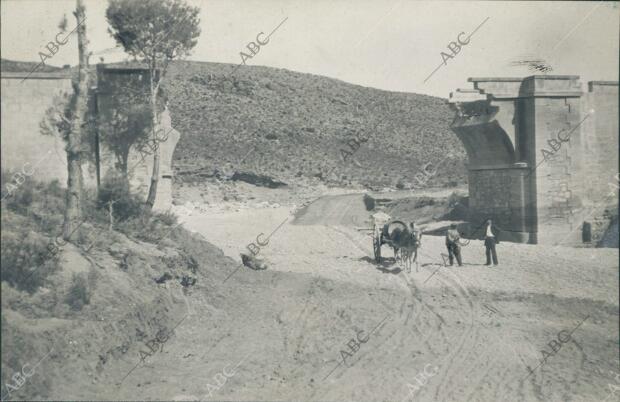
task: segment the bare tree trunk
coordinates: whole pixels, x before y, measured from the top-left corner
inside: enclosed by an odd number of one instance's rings
[[[63,237],[66,241],[80,224],[81,213],[82,183],[81,153],[82,149],[81,139],[82,135],[82,124],[87,110],[88,86],[88,66],[86,26],[83,22],[85,18],[85,9],[82,0],[76,0],[76,10],[74,14],[78,24],[77,32],[79,57],[79,69],[78,82],[73,84],[74,94],[72,105],[72,116],[71,128],[66,147],[68,175],[65,213],[63,227]]]
[[[129,161],[129,153],[132,145],[128,145],[126,149],[120,151],[118,157],[118,168],[121,173],[122,177],[126,180],[129,181],[129,173],[128,169]]]
[[[153,60],[150,70],[150,100],[152,112],[152,135],[154,144],[158,144],[157,133],[158,118],[157,103],[157,94],[160,82],[155,83],[155,63]],[[159,171],[160,153],[159,146],[156,146],[154,151],[152,175],[151,178],[151,183],[146,203],[149,208],[152,209],[155,202],[157,192],[159,177]]]

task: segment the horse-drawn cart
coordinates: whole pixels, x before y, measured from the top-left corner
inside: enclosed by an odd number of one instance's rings
[[[386,214],[379,215],[375,213],[374,217],[373,238],[373,248],[375,261],[381,262],[381,246],[386,244],[394,250],[394,259],[400,258],[401,262],[405,264],[406,268],[410,271],[411,262],[416,260],[417,256],[417,249],[420,243],[419,232],[412,232],[404,221],[397,220],[393,220]]]
[[[375,259],[378,262],[381,258],[381,246],[386,244],[397,251],[399,248],[400,234],[407,230],[407,226],[403,221],[393,220],[379,227],[375,226],[373,241],[373,247]]]

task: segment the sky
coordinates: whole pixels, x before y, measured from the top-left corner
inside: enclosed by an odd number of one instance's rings
[[[392,91],[421,93],[445,98],[457,88],[471,88],[468,77],[522,77],[536,74],[526,66],[513,65],[518,60],[540,59],[554,69],[547,74],[562,75],[580,75],[583,87],[590,80],[618,80],[620,9],[617,2],[502,2],[371,0],[187,0],[190,4],[200,6],[201,34],[189,60],[237,64],[241,62],[240,52],[262,32],[268,34],[280,26],[255,56],[245,61],[249,65],[261,65],[336,78],[350,83]],[[40,61],[39,53],[59,32],[58,23],[66,13],[69,31],[77,25],[72,13],[76,0],[1,0],[1,58],[20,61]],[[85,0],[89,48],[94,54],[90,63],[120,61],[128,58],[108,34],[105,14],[108,0]],[[46,63],[51,65],[78,64],[76,34]],[[453,41],[458,43],[459,33],[462,42],[470,41],[454,54],[447,46]]]

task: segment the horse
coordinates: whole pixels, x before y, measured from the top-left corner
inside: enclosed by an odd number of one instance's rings
[[[397,228],[392,233],[392,244],[394,251],[395,260],[399,260],[404,266],[407,272],[411,273],[411,264],[417,260],[417,250],[420,244],[420,240],[417,232],[412,232],[407,228],[403,229]]]

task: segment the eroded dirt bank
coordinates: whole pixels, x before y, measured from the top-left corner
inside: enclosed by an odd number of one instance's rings
[[[187,227],[198,232],[239,262],[239,253],[262,232],[266,236],[283,223],[258,254],[267,260],[270,270],[257,272],[242,268],[225,283],[196,289],[191,300],[197,314],[190,325],[179,328],[178,338],[169,349],[169,359],[153,362],[148,387],[140,386],[146,397],[205,399],[217,373],[240,362],[236,373],[210,399],[247,400],[365,400],[388,401],[410,399],[431,401],[560,401],[605,399],[618,361],[617,250],[556,248],[506,243],[499,244],[500,267],[485,268],[483,242],[473,241],[463,251],[466,264],[461,268],[442,268],[443,238],[426,236],[417,271],[407,274],[390,264],[374,265],[370,239],[353,228],[361,222],[360,200],[350,195],[314,204],[292,225],[288,208],[250,210],[188,217]],[[549,344],[563,330],[570,331],[583,322],[555,355]],[[137,375],[123,387],[121,397],[129,397],[143,380]],[[416,390],[415,376],[432,366],[435,373]],[[337,226],[314,224],[312,216],[333,219]],[[212,316],[212,288],[218,288],[217,316]],[[363,339],[374,330],[366,342],[349,348],[350,339],[361,335]],[[184,359],[181,352],[189,353],[192,348],[196,355]],[[541,366],[544,351],[551,354]]]
[[[370,238],[353,227],[364,222],[361,198],[348,195],[312,204],[295,224],[287,207],[196,213],[184,219],[187,228],[199,233],[239,264],[239,253],[262,232],[262,240],[277,228],[259,254],[270,265],[267,271],[253,271],[243,267],[227,278],[239,266],[225,258],[204,272],[186,296],[189,315],[160,350],[122,379],[139,362],[138,347],[108,362],[97,382],[87,387],[68,383],[53,390],[53,399],[236,400],[260,400],[399,401],[409,399],[427,401],[597,401],[606,398],[618,367],[618,321],[617,249],[573,249],[502,243],[498,247],[500,267],[485,268],[483,242],[473,241],[463,249],[464,268],[442,267],[443,238],[425,235],[417,269],[407,274],[389,262],[374,264]],[[583,321],[555,354],[548,344],[563,330],[570,331]],[[339,225],[320,224],[313,216],[330,219]],[[544,350],[551,354],[540,367]],[[419,377],[425,370],[433,376]],[[392,256],[386,247],[383,255]]]

